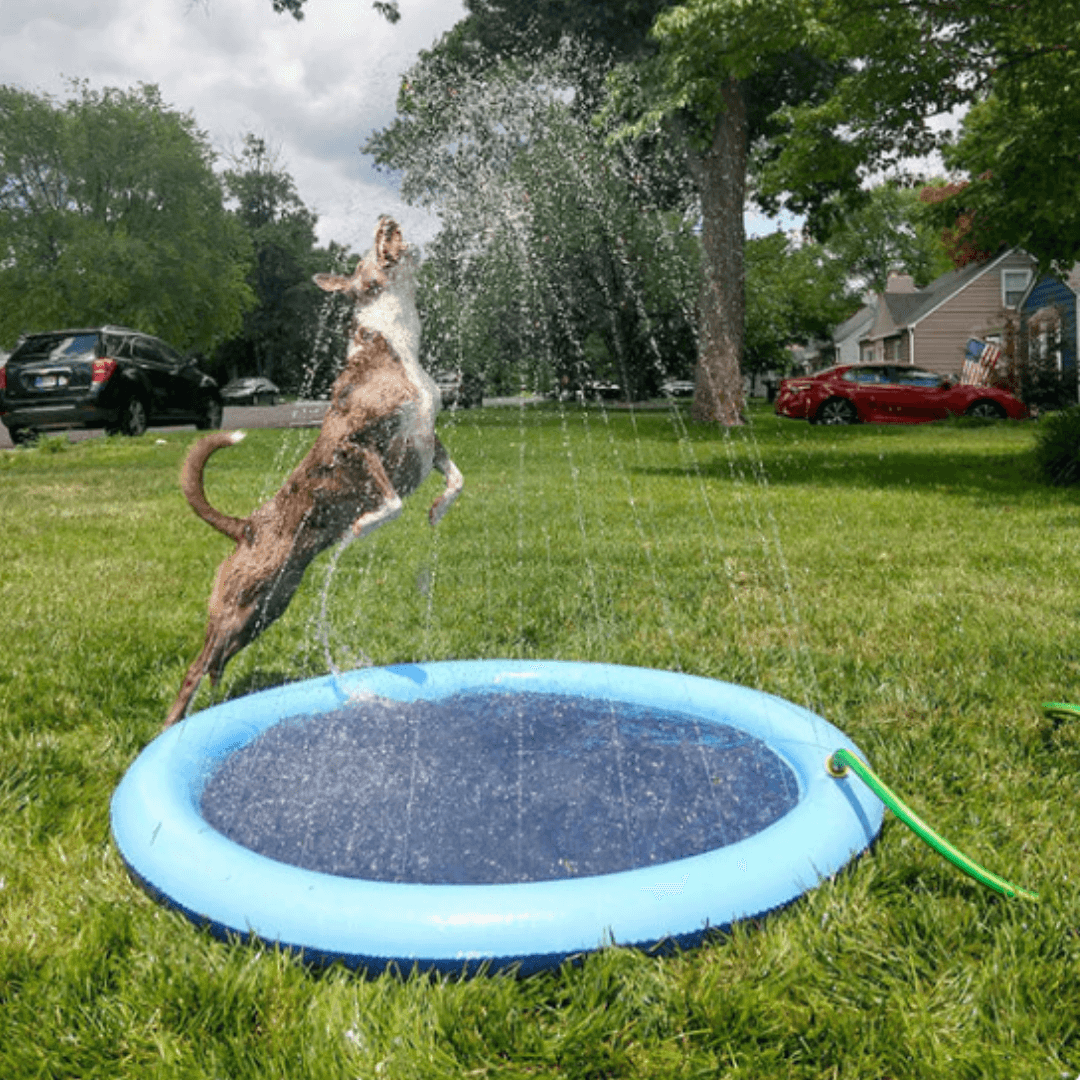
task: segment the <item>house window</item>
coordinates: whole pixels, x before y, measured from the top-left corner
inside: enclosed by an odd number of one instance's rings
[[[874,358],[874,345],[871,343],[866,343],[861,346],[860,359],[861,362],[866,363],[873,362]]]
[[[897,362],[899,358],[900,337],[888,338],[884,343],[884,360],[887,362]]]
[[[1046,363],[1050,361],[1058,372],[1063,371],[1062,355],[1060,345],[1059,327],[1048,326],[1044,325],[1037,329],[1033,328],[1030,345],[1030,356],[1033,361]]]
[[[1031,279],[1031,270],[1003,270],[1001,274],[1003,303],[1006,308],[1017,308],[1020,303]]]

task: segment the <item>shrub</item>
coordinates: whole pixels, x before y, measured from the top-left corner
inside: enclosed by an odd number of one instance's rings
[[[1050,414],[1043,419],[1039,426],[1035,451],[1036,461],[1042,478],[1051,484],[1062,485],[1080,483],[1080,406],[1075,406],[1061,412]]]

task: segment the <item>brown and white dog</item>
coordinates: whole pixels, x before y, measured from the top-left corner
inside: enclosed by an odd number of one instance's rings
[[[320,274],[313,279],[323,290],[343,292],[356,304],[345,367],[333,385],[331,400],[316,442],[276,495],[244,519],[228,516],[211,506],[204,493],[203,471],[210,454],[243,438],[243,432],[217,433],[199,440],[189,452],[181,471],[181,488],[198,516],[236,542],[236,548],[219,567],[208,605],[209,618],[204,649],[190,667],[164,726],[180,721],[205,674],[216,685],[228,661],[285,611],[313,558],[336,541],[358,539],[401,514],[403,497],[413,493],[433,467],[446,477],[446,488],[430,508],[429,521],[435,526],[460,493],[464,480],[435,433],[435,417],[442,404],[437,386],[419,364],[420,325],[415,303],[415,261],[395,221],[383,216],[376,227],[374,248],[349,277]]]

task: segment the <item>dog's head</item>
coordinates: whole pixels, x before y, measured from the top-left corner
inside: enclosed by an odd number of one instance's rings
[[[397,265],[409,252],[409,246],[404,240],[400,227],[395,220],[385,215],[380,217],[376,227],[372,257],[381,268],[388,270]]]
[[[358,302],[378,294],[389,282],[395,271],[400,267],[412,267],[412,253],[410,247],[405,241],[399,225],[391,218],[385,215],[380,218],[376,227],[373,248],[358,264],[352,275],[315,274],[313,280],[318,286],[328,292],[342,291]]]

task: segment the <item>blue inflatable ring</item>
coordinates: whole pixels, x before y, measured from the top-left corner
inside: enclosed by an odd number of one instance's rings
[[[363,669],[266,690],[206,709],[159,735],[133,763],[113,796],[111,819],[115,843],[132,876],[152,895],[223,938],[233,934],[299,951],[308,962],[334,962],[378,972],[393,962],[402,970],[474,971],[486,961],[494,971],[518,962],[521,974],[556,966],[567,958],[612,943],[645,947],[675,941],[683,948],[698,944],[706,932],[785,906],[868,847],[881,829],[884,806],[855,776],[833,777],[825,766],[828,755],[842,746],[865,758],[857,746],[821,717],[783,699],[739,686],[684,674],[602,664],[495,660],[432,663]],[[504,884],[424,884],[337,876],[279,862],[234,842],[212,828],[199,812],[203,789],[222,763],[279,721],[328,714],[369,693],[394,702],[437,701],[465,692],[558,694],[663,709],[712,724],[724,724],[763,741],[797,778],[798,797],[791,810],[756,834],[688,858],[595,876]]]

